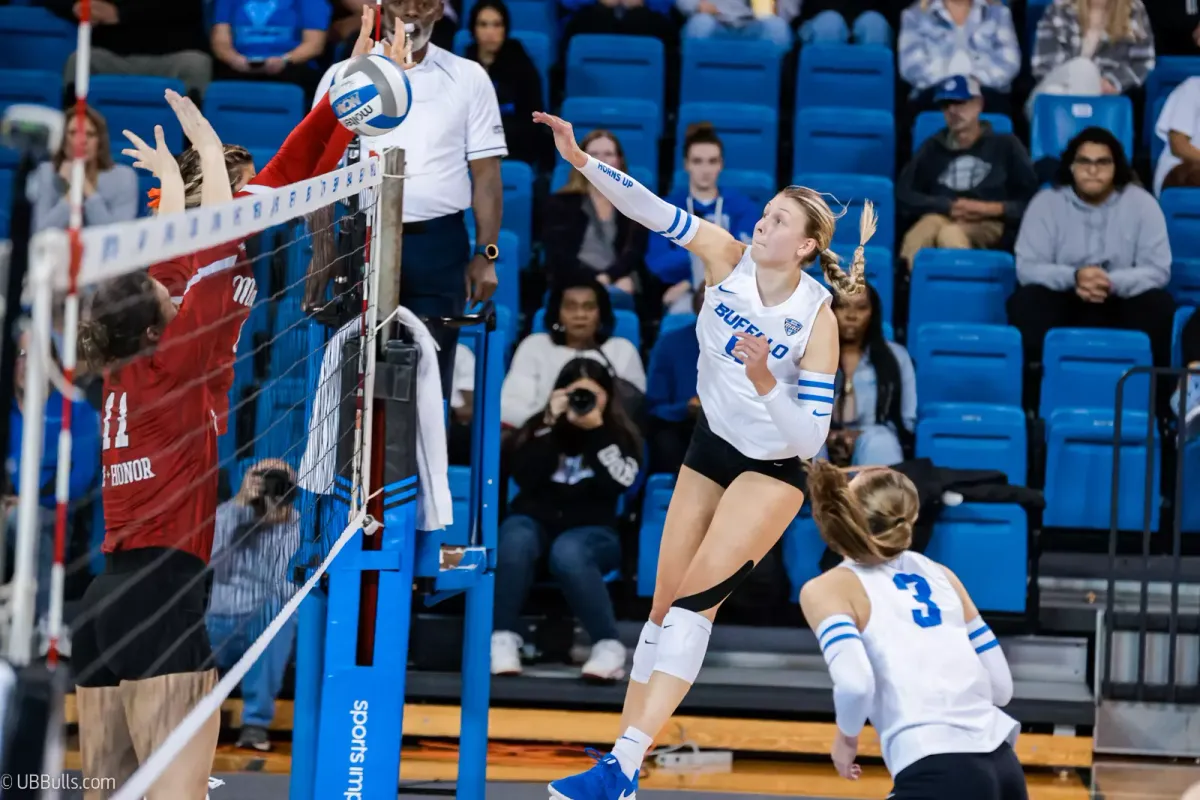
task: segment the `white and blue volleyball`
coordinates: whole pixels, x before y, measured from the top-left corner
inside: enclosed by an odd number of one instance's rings
[[[339,122],[354,133],[369,137],[380,136],[398,127],[406,118],[412,103],[411,86],[404,70],[387,57],[375,53],[354,57],[339,71],[328,94],[328,99]]]

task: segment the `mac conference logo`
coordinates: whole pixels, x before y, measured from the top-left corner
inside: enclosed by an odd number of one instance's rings
[[[785,318],[784,325],[785,333],[789,336],[796,335],[802,328],[802,323],[792,318]]]

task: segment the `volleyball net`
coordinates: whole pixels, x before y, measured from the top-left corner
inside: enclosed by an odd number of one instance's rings
[[[88,753],[83,754],[85,777],[115,778],[117,800],[138,800],[171,785],[174,759],[197,739],[215,735],[210,721],[237,686],[253,680],[255,694],[277,695],[296,635],[297,609],[351,541],[378,528],[367,507],[373,495],[370,460],[377,331],[395,305],[395,275],[384,275],[386,301],[380,305],[381,252],[399,238],[399,195],[390,198],[396,213],[384,225],[385,172],[398,182],[403,153],[395,152],[289,186],[173,215],[67,232],[41,232],[31,243],[27,298],[33,310],[22,347],[26,354],[22,407],[61,416],[61,436],[44,444],[46,420],[39,414],[24,414],[13,582],[10,588],[9,660],[21,666],[44,653],[51,667],[67,656],[68,684],[99,687],[166,673],[209,640],[200,669],[219,668],[220,680],[204,696],[138,713],[136,699],[123,698],[132,761],[110,751],[107,763],[130,763],[122,775],[89,776]],[[130,346],[127,333],[148,328],[147,285],[177,314],[140,344]],[[208,569],[179,573],[178,551],[209,558]],[[254,710],[246,697],[242,725],[268,726],[261,701]],[[79,742],[87,741],[97,717],[79,705]],[[100,349],[111,357],[106,374],[86,358]],[[81,601],[65,602],[65,589],[88,584]],[[202,598],[204,614],[188,613]]]

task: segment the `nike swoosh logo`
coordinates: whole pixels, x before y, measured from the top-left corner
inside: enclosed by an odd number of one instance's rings
[[[648,645],[654,646],[658,643],[654,642],[650,642],[649,640],[643,640],[643,644],[644,643]]]
[[[784,463],[780,462],[773,462],[773,466],[776,467],[782,467]]]
[[[814,410],[813,415],[817,417],[826,417],[831,416],[831,412],[820,413]]]
[[[723,285],[718,284],[717,287],[718,290],[725,293],[736,294],[736,292],[734,292],[723,287]]]
[[[619,800],[631,800],[636,797],[636,793],[630,793],[623,791],[621,796]]]

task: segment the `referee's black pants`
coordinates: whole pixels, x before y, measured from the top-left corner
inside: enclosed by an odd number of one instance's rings
[[[399,303],[420,317],[460,316],[464,311],[466,298],[466,270],[471,258],[471,249],[462,211],[454,214],[419,222],[403,224],[402,255]],[[431,323],[429,328],[439,347],[438,359],[444,397],[450,399],[455,353],[458,338],[458,328]]]

